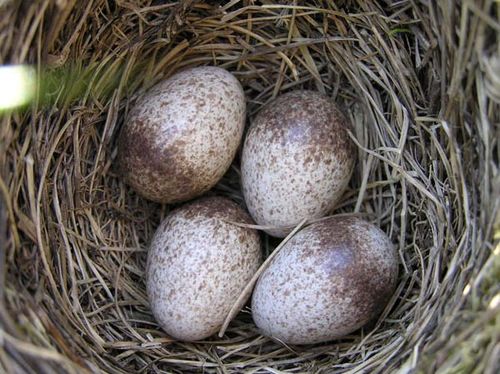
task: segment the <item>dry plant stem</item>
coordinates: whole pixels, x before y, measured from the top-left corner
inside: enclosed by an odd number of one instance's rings
[[[266,259],[255,273],[243,290],[233,305],[226,318],[219,332],[218,336],[222,338],[229,324],[243,307],[246,301],[252,292],[253,288],[259,277],[267,268],[283,247],[290,239],[294,235],[302,228],[307,221],[307,219],[303,219],[283,240],[270,255]]]
[[[257,230],[280,229],[288,229],[292,230],[296,228],[296,226],[276,226],[268,225],[270,226],[253,224],[248,224],[237,222],[226,220],[223,221],[236,226],[243,227]],[[324,217],[312,219],[306,219],[303,225],[308,225],[322,221],[332,217],[333,215],[329,215]],[[345,217],[352,216],[360,216],[358,217],[366,216],[370,216],[365,213],[340,213],[333,216]]]

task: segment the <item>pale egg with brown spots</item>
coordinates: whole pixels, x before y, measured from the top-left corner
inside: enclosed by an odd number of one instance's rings
[[[182,202],[201,195],[215,185],[229,168],[239,146],[244,129],[246,104],[243,90],[238,80],[226,70],[216,67],[198,67],[184,70],[157,84],[137,100],[123,126],[118,143],[118,161],[119,169],[126,183],[142,196],[153,201],[164,203]]]
[[[398,272],[398,258],[396,249],[384,232],[374,225],[362,219],[354,217],[331,217],[309,226],[300,231],[288,241],[259,278],[254,290],[252,301],[252,315],[256,324],[264,334],[289,344],[308,344],[324,342],[341,337],[358,329],[377,316],[386,305],[393,293],[396,285]]]
[[[153,314],[160,326],[173,338],[185,341],[194,341],[206,338],[218,331],[234,303],[260,265],[262,260],[259,233],[255,230],[233,224],[254,224],[248,214],[233,201],[222,197],[210,197],[196,200],[175,210],[164,219],[154,235],[148,253],[146,273],[147,292]]]
[[[329,97],[313,91],[299,90],[282,95],[270,103],[257,114],[251,125],[245,140],[242,154],[241,169],[243,194],[250,214],[259,225],[272,227],[265,231],[273,236],[284,237],[304,218],[313,219],[323,217],[332,211],[342,195],[349,182],[354,166],[356,149],[348,134],[349,123]]]

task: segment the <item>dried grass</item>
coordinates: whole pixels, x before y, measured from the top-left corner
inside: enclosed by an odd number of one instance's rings
[[[492,0],[431,2],[410,0],[370,2],[360,1],[230,1],[226,5],[189,1],[162,5],[161,1],[93,0],[87,1],[5,1],[0,7],[0,63],[31,63],[42,77],[36,102],[29,109],[0,116],[0,195],[3,201],[0,217],[0,371],[48,373],[56,372],[213,372],[280,373],[391,372],[498,372],[500,321],[499,311],[500,237],[498,165],[500,78],[498,3]],[[364,213],[385,230],[398,245],[401,262],[400,286],[377,323],[341,340],[313,346],[288,347],[260,335],[252,323],[248,308],[239,314],[222,337],[194,344],[175,342],[164,335],[153,320],[146,300],[143,273],[147,241],[169,208],[144,201],[123,185],[113,166],[116,134],[130,105],[143,90],[184,66],[215,64],[231,70],[241,81],[247,93],[250,119],[261,106],[283,91],[303,87],[328,93],[351,114],[360,160],[349,190],[338,211]],[[237,163],[214,190],[241,202]],[[266,255],[278,243],[266,237]]]

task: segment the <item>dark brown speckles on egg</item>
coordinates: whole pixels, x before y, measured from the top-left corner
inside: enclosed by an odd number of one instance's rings
[[[125,123],[118,141],[118,164],[124,180],[145,198],[158,202],[167,203],[186,201],[202,194],[215,185],[228,169],[234,157],[242,137],[245,119],[245,97],[241,86],[235,77],[225,70],[214,67],[201,67],[183,71],[158,84],[137,101]]]
[[[329,341],[352,332],[361,327],[375,317],[384,307],[395,289],[398,271],[398,259],[396,250],[385,234],[377,227],[359,218],[351,217],[333,217],[307,227],[294,236],[282,249],[278,255],[260,277],[255,288],[252,301],[252,312],[255,323],[266,334],[291,344],[309,344]]]
[[[243,150],[241,167],[243,192],[250,213],[258,224],[269,226],[294,226],[305,218],[320,218],[332,210],[348,184],[355,162],[355,147],[347,132],[349,126],[347,120],[328,97],[312,91],[293,91],[279,97],[259,112],[252,124],[246,137]],[[292,229],[272,229],[266,231],[273,236],[285,237]]]
[[[196,200],[175,210],[161,223],[154,236],[148,254],[146,274],[147,291],[152,311],[160,326],[171,336],[180,340],[192,341],[203,339],[217,332],[236,299],[260,265],[261,261],[260,238],[255,230],[239,227],[224,221],[253,224],[251,218],[237,204],[226,198],[218,197],[210,197]]]

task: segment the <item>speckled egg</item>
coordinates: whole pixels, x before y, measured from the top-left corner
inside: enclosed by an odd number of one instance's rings
[[[273,236],[284,237],[304,218],[320,218],[332,211],[348,184],[355,162],[355,147],[348,134],[348,122],[329,97],[313,91],[302,90],[284,94],[269,104],[257,114],[249,130],[244,143],[241,166],[243,194],[251,216],[260,225],[273,227],[266,232]]]
[[[355,217],[331,217],[307,227],[300,231],[287,242],[258,280],[252,297],[252,312],[254,321],[264,334],[290,344],[309,344],[329,341],[357,330],[379,314],[393,293],[396,285],[398,270],[398,262],[397,251],[383,231],[371,223]]]
[[[206,338],[219,330],[232,306],[261,263],[260,239],[258,233],[252,229],[240,227],[227,222],[252,223],[250,217],[237,204],[226,198],[218,197],[211,197],[196,200],[172,212],[161,224],[154,235],[148,254],[146,274],[147,292],[153,314],[161,327],[171,336],[179,340],[194,341]]]
[[[241,140],[245,122],[245,98],[241,85],[235,77],[224,69],[213,67],[199,67],[182,71],[159,83],[138,99],[125,122],[118,141],[118,165],[125,182],[145,198],[162,203],[171,203],[189,200],[206,192],[217,183],[230,166]]]

